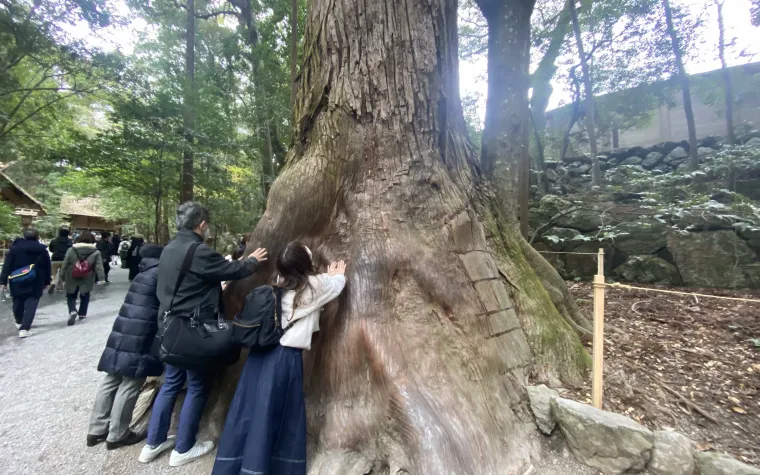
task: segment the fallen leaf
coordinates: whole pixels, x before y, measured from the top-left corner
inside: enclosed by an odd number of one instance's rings
[[[737,398],[732,396],[728,398],[731,401],[735,404],[741,404],[741,401]]]
[[[731,408],[734,412],[742,414],[746,414],[746,411],[743,409],[735,406]]]
[[[702,442],[698,442],[696,445],[696,449],[699,451],[703,451],[710,450],[713,446],[708,442],[704,441]]]

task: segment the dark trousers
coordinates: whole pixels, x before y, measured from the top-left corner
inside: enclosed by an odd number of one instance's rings
[[[20,330],[29,330],[31,326],[35,316],[39,301],[39,297],[34,297],[30,295],[20,296],[13,295],[12,299],[13,303],[12,307],[14,316],[16,323],[21,325]]]
[[[86,316],[90,299],[90,293],[81,293],[80,298],[80,306],[78,312],[76,305],[77,296],[79,292],[79,287],[77,287],[73,293],[67,294],[67,302],[69,313],[77,313],[81,316]]]
[[[197,433],[199,429],[200,421],[208,397],[207,376],[204,372],[180,369],[166,363],[165,368],[164,382],[155,400],[149,424],[147,439],[147,445],[155,447],[166,441],[171,422],[171,418],[176,399],[187,380],[188,386],[179,419],[175,449],[179,453],[186,453],[195,445]]]
[[[111,269],[110,262],[107,261],[109,260],[103,260],[103,267],[104,271],[105,281],[108,282],[108,276]]]

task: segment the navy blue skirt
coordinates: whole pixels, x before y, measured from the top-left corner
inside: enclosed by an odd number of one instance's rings
[[[212,475],[304,475],[306,471],[306,423],[303,381],[302,349],[279,346],[268,352],[250,352],[241,374],[235,394],[229,410],[221,437]]]

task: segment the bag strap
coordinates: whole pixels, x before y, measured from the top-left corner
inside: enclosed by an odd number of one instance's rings
[[[168,309],[165,313],[164,317],[168,316],[171,311],[175,299],[179,289],[182,283],[189,271],[192,261],[192,260],[197,248],[201,243],[196,242],[191,245],[187,251],[181,266],[179,274],[173,293],[172,299]]]

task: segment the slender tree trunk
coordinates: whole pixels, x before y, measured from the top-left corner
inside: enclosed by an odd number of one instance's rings
[[[726,136],[729,144],[734,145],[736,142],[733,117],[733,86],[731,74],[727,64],[725,52],[726,48],[725,27],[723,11],[724,4],[723,0],[715,0],[718,12],[719,38],[719,55],[721,63],[721,67],[724,83],[725,105],[725,111],[727,134]]]
[[[689,78],[685,69],[680,41],[674,25],[671,6],[669,0],[662,0],[662,4],[665,11],[667,31],[670,38],[683,96],[684,107],[688,131],[690,160],[690,169],[695,172],[699,166],[698,148],[695,122],[691,97],[690,90]]]
[[[183,124],[186,142],[186,147],[183,153],[182,176],[180,202],[191,201],[194,197],[194,181],[193,134],[195,114],[195,51],[194,47],[195,31],[194,0],[187,0],[186,42],[185,73]]]
[[[297,85],[296,81],[297,71],[298,43],[298,0],[291,0],[291,6],[290,25],[291,29],[290,34],[290,82],[291,86],[290,91],[290,100],[291,114],[295,114],[294,109],[297,91]]]
[[[574,0],[570,0],[570,10],[574,33],[575,37],[582,70],[585,99],[585,110],[586,126],[588,135],[592,165],[592,184],[598,187],[601,183],[601,170],[598,155],[597,141],[595,123],[595,105],[592,74],[584,50],[581,32],[577,11]]]
[[[311,350],[304,352],[305,390],[309,439],[309,473],[315,475],[385,473],[473,474],[522,473],[529,469],[531,453],[539,452],[524,389],[529,373],[539,380],[578,382],[589,362],[577,336],[562,318],[529,263],[514,224],[515,201],[495,204],[468,142],[458,91],[457,1],[342,2],[311,0],[307,19],[294,148],[270,192],[267,208],[251,239],[276,256],[291,239],[308,243],[320,268],[333,258],[348,260],[348,286],[338,301],[326,306]],[[229,370],[212,397],[210,424],[218,430],[243,361]],[[268,261],[269,268],[252,278],[231,283],[224,295],[228,316],[235,313],[252,287],[268,278],[274,262]],[[523,105],[514,128],[500,138],[518,143],[499,145],[499,150],[512,150],[509,169],[516,176],[527,98],[519,95]],[[521,50],[514,56],[526,59],[526,39],[498,43]],[[525,25],[529,15],[505,8],[501,13],[521,16],[511,24]],[[504,204],[511,209],[511,220],[501,215]],[[500,29],[505,40],[510,28]]]
[[[535,164],[540,173],[539,188],[542,194],[548,194],[549,188],[546,172],[544,139],[546,134],[546,112],[553,89],[551,82],[558,68],[555,63],[560,54],[567,35],[567,28],[570,22],[570,12],[571,0],[566,0],[564,8],[560,13],[551,35],[550,42],[534,73],[531,77],[531,83],[533,90],[530,100],[530,108],[532,116],[532,126],[536,143],[537,152],[535,156]]]

